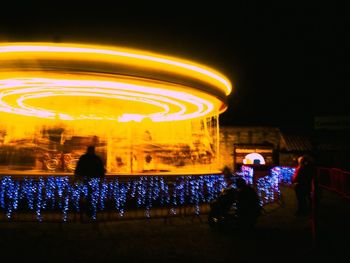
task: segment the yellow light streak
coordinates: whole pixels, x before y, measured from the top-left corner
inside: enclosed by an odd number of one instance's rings
[[[124,122],[133,120],[140,121],[146,118],[150,118],[153,122],[182,120],[201,117],[209,114],[214,109],[214,105],[211,101],[198,97],[186,92],[166,89],[167,85],[163,89],[149,86],[113,81],[68,80],[41,78],[21,78],[19,79],[0,79],[0,111],[4,112],[36,117],[51,119],[56,119],[58,115],[60,119],[69,120],[96,119],[105,119]],[[70,115],[30,105],[27,101],[49,97],[54,99],[59,96],[72,97],[90,97],[131,101],[135,101],[145,104],[146,109],[148,104],[160,108],[157,112],[150,114],[141,113],[137,114],[133,114],[126,112],[121,116],[115,116],[111,111],[108,117],[96,116],[86,116],[78,110],[75,115]],[[62,104],[62,112],[67,106],[67,104]]]
[[[216,97],[216,93],[197,87],[195,82],[187,84],[173,84],[171,80],[156,80],[140,73],[136,78],[131,71],[141,69],[157,72],[161,71],[176,76],[182,76],[189,80],[194,79],[207,83],[219,92],[231,93],[231,84],[223,75],[214,70],[202,65],[189,61],[172,57],[131,49],[71,44],[29,43],[13,43],[0,45],[0,77],[0,112],[34,117],[46,119],[77,120],[107,120],[121,122],[135,121],[139,122],[148,119],[154,122],[161,122],[174,121],[198,118],[218,113],[225,109],[225,103]],[[107,65],[111,71],[106,74],[102,73],[96,63]],[[128,69],[126,76],[121,74],[115,67]],[[73,60],[79,64],[70,64]],[[72,105],[73,109],[68,108]]]
[[[34,57],[42,58],[61,59],[68,58],[72,60],[83,60],[100,61],[108,63],[118,63],[136,67],[144,67],[150,69],[155,69],[165,71],[173,74],[177,74],[192,78],[198,79],[213,85],[224,92],[227,96],[232,90],[232,86],[229,80],[224,76],[218,72],[206,66],[186,60],[132,49],[118,48],[98,46],[90,46],[74,44],[30,43],[15,43],[13,44],[6,44],[0,45],[0,58],[19,58],[23,59],[27,56],[33,58]]]

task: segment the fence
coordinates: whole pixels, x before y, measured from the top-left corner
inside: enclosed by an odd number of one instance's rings
[[[13,220],[19,216],[34,219],[28,216],[35,214],[36,221],[52,221],[53,216],[59,214],[62,221],[75,221],[79,213],[83,210],[91,212],[90,217],[94,220],[107,214],[107,218],[124,218],[169,216],[174,215],[181,211],[195,215],[199,215],[200,211],[205,208],[208,203],[215,199],[220,191],[226,184],[222,175],[203,175],[201,176],[178,176],[170,180],[159,176],[144,176],[131,178],[91,179],[87,181],[76,181],[68,177],[43,177],[15,179],[7,175],[0,179],[0,208],[8,220]]]
[[[92,179],[88,182],[80,182],[66,176],[32,177],[16,178],[9,176],[5,176],[0,179],[0,220],[14,220],[19,217],[39,221],[77,221],[82,207],[81,199],[91,207],[92,213],[91,218],[100,220],[104,218],[111,219],[163,217],[178,215],[196,215],[207,212],[209,203],[214,200],[227,184],[223,175],[216,175],[177,176],[171,178],[162,176],[118,177],[102,179]],[[251,185],[255,186],[262,206],[281,200],[280,183],[288,184],[295,168],[283,167],[277,167],[267,170],[265,174],[254,173],[253,167],[243,167],[240,175]]]
[[[317,171],[319,182],[320,187],[336,192],[345,198],[350,200],[350,172],[344,171],[340,169],[334,168],[330,168],[318,167]]]

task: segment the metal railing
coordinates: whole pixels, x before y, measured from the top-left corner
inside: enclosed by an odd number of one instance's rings
[[[319,184],[320,187],[333,191],[339,194],[343,197],[350,200],[350,172],[341,170],[341,169],[336,168],[332,168],[318,167],[317,172]]]

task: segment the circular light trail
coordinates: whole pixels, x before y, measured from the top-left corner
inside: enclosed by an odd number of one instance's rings
[[[30,79],[10,79],[0,80],[0,111],[4,112],[51,119],[56,119],[58,117],[63,120],[92,119],[100,119],[117,120],[121,122],[132,121],[140,121],[144,118],[150,118],[153,122],[181,120],[204,116],[211,112],[215,106],[210,102],[185,92],[166,90],[154,87],[131,84],[123,82],[94,81],[82,80],[68,80],[33,78]],[[121,116],[114,116],[112,111],[109,115],[102,116],[92,115],[87,116],[79,113],[75,116],[65,114],[46,109],[31,106],[27,101],[31,99],[37,99],[47,97],[53,97],[54,100],[56,96],[77,97],[94,97],[110,99],[136,101],[155,106],[159,108],[158,112],[151,114],[129,114],[125,113]],[[187,109],[191,107],[195,109],[191,112]]]
[[[0,112],[49,119],[74,120],[108,120],[121,122],[149,120],[156,122],[176,121],[202,117],[221,112],[226,108],[224,97],[231,92],[231,84],[223,75],[203,65],[172,57],[123,48],[111,48],[71,44],[57,44],[39,43],[35,44],[19,43],[0,45]]]

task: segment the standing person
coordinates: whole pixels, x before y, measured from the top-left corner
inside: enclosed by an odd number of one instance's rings
[[[298,158],[298,165],[293,175],[292,180],[297,200],[297,210],[295,215],[306,215],[310,213],[311,207],[311,193],[312,181],[314,177],[315,173],[315,168],[312,161],[310,157],[306,156],[302,156]]]
[[[105,176],[105,170],[102,159],[98,156],[95,153],[95,147],[93,146],[89,146],[88,145],[87,152],[80,157],[75,170],[75,175],[79,177],[90,178],[101,178]]]
[[[90,218],[95,219],[96,213],[95,215],[93,211],[97,212],[94,208],[92,195],[93,191],[90,181],[93,178],[103,178],[105,175],[105,169],[101,158],[95,154],[95,146],[88,146],[87,152],[80,157],[75,170],[75,176],[79,178],[84,178],[84,184],[86,184],[88,189],[87,198],[84,203],[83,199],[82,207],[82,211],[84,209]],[[81,221],[82,219],[82,213],[81,215]]]

